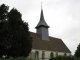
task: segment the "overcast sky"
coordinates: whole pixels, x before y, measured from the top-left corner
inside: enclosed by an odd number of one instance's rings
[[[42,2],[44,16],[45,20],[50,27],[49,30],[49,35],[54,37],[61,38],[63,41],[65,43],[72,53],[73,55],[80,41],[80,0],[42,0],[43,4]],[[22,19],[26,22],[28,22],[30,30],[30,31],[35,32],[36,32],[35,26],[36,26],[39,21],[40,17],[41,7],[41,0],[0,0],[0,4],[4,4],[3,3],[11,7],[10,8],[10,9],[14,7],[19,10],[22,14]]]

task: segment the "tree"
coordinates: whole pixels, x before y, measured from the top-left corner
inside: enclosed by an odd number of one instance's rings
[[[8,23],[7,18],[9,7],[4,4],[3,3],[0,7],[0,57],[1,57],[7,53],[7,47],[9,42],[7,42],[8,38],[8,34],[9,32],[8,27]]]
[[[79,44],[76,51],[75,52],[74,56],[76,57],[80,57],[80,42]]]
[[[1,21],[5,21],[7,18],[9,7],[9,6],[4,5],[6,4],[2,4],[0,7],[0,19]]]
[[[1,5],[0,10],[0,12],[1,12],[5,13],[2,15],[1,13],[0,19],[1,17],[0,29],[1,27],[0,32],[0,57],[4,56],[2,55],[7,55],[7,57],[15,57],[13,58],[18,57],[27,57],[31,51],[32,45],[32,38],[30,37],[29,26],[28,28],[28,23],[24,22],[21,17],[22,17],[21,13],[16,9],[14,8],[9,11],[11,12],[8,12],[9,7],[7,5],[6,7],[5,4]],[[2,28],[1,22],[4,26]],[[1,7],[3,7],[3,11],[2,8]],[[5,23],[2,23],[3,22]]]
[[[20,12],[19,12],[14,8],[9,12],[9,19],[8,20],[9,20],[9,23],[12,30],[11,31],[12,32],[12,45],[10,50],[11,52],[9,54],[11,54],[10,56],[13,56],[14,57],[22,56],[25,57],[28,56],[29,53],[30,53],[32,47],[32,41],[31,41],[32,40],[30,36],[30,32],[29,32],[28,23],[25,22],[24,21],[22,21],[21,16],[22,16]],[[13,51],[13,52],[12,51]]]

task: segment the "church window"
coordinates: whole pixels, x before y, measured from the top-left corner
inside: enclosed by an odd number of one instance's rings
[[[50,54],[50,58],[54,57],[54,55],[52,51]]]
[[[64,56],[67,56],[66,52],[65,54],[64,52]]]
[[[35,59],[38,59],[39,57],[39,52],[37,50],[35,53]]]

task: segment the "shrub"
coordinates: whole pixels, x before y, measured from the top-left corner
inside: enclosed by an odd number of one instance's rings
[[[56,56],[58,57],[54,57],[48,60],[75,60],[77,60],[73,58],[75,57],[71,56]],[[79,60],[80,58],[78,59]]]
[[[35,60],[32,58],[12,58],[8,59],[4,58],[0,58],[0,60]]]

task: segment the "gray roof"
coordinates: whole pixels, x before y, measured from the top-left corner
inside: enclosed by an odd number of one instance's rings
[[[43,10],[41,9],[40,21],[39,22],[36,27],[37,28],[41,26],[43,26],[49,28],[49,27],[45,21],[44,19]]]

